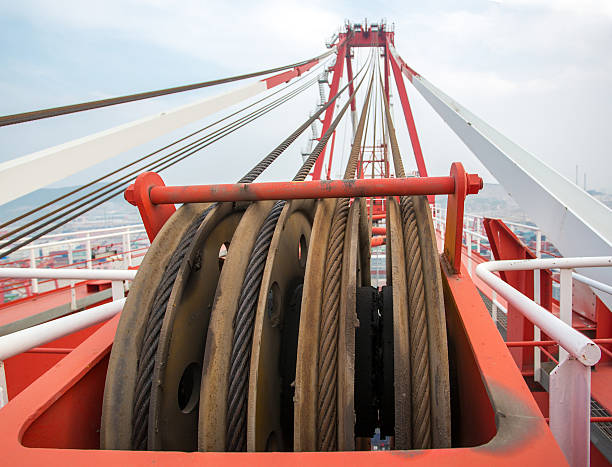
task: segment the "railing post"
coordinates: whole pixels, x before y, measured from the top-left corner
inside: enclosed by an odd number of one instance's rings
[[[467,248],[468,264],[468,272],[471,277],[472,273],[472,236],[470,232],[466,232],[466,244]]]
[[[32,268],[37,268],[36,261],[35,251],[33,247],[31,250],[30,248],[30,267]],[[38,279],[33,278],[31,281],[32,290],[32,294],[38,294],[39,290],[38,287]]]
[[[75,282],[76,281],[72,280],[70,282],[71,305],[71,311],[76,311],[77,309]],[[68,265],[72,265],[74,261],[73,258],[73,246],[70,242],[68,245]]]
[[[560,319],[571,327],[572,325],[572,269],[560,269]],[[560,348],[559,353],[559,362],[561,363],[567,358],[568,354],[564,349]]]
[[[539,382],[541,381],[540,375],[541,369],[541,349],[537,345],[534,349],[534,381]],[[534,275],[534,301],[541,306],[541,281],[540,283],[541,275],[540,270],[536,269],[533,271]],[[541,259],[541,230],[536,230],[536,257]],[[539,328],[534,325],[534,340],[537,341],[541,340],[541,332]]]
[[[88,269],[92,269],[93,265],[92,264],[92,252],[90,236],[89,231],[86,235],[86,253],[87,267]]]
[[[0,361],[0,408],[4,407],[8,402],[8,395],[6,379],[5,371],[4,366],[4,361]]]
[[[121,279],[116,281],[111,281],[112,295],[113,302],[114,301],[124,298],[125,295],[124,290],[124,283]]]
[[[126,235],[127,251],[127,264],[128,268],[132,266],[132,262],[131,243],[131,238],[129,229],[128,229],[125,235]]]
[[[591,367],[585,365],[571,356],[561,362],[550,374],[549,385],[550,391],[549,408],[550,420],[549,425],[552,433],[563,452],[567,460],[571,466],[590,466],[590,405],[591,383]]]
[[[494,322],[497,323],[497,314],[498,308],[496,304],[497,298],[497,292],[494,290],[492,290],[492,317]]]

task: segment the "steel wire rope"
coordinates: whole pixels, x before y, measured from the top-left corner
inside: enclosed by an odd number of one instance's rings
[[[1,254],[5,256],[10,254],[46,234],[58,228],[77,217],[122,193],[129,182],[137,178],[134,176],[117,187],[108,190],[58,216],[51,219],[46,219],[48,214],[42,217],[45,222],[6,242],[0,244],[0,248],[3,248],[26,236],[31,233],[35,232],[51,223],[64,217],[64,219],[53,226],[20,243],[7,251]],[[225,129],[225,133],[212,139],[205,144],[180,157],[166,164],[155,161],[131,173],[131,175],[138,173],[145,168],[164,170],[192,155],[226,136],[272,110],[298,94],[293,94],[291,97],[279,99],[276,104],[268,104],[269,107],[253,116],[237,125],[229,129]],[[66,218],[65,217],[78,209],[99,199],[110,192],[111,194],[100,201]],[[105,189],[112,185],[116,185],[116,181],[102,188]],[[121,180],[128,176],[124,176]],[[72,204],[79,200],[75,200]],[[162,159],[169,157],[165,156]]]
[[[230,114],[187,135],[176,140],[171,143],[106,174],[80,187],[35,208],[10,220],[0,224],[0,229],[31,215],[47,207],[73,195],[103,180],[151,157],[187,139],[212,127],[264,101],[298,83],[304,79],[313,75],[315,70],[324,64],[321,64],[313,69],[311,73],[306,74],[282,88]],[[0,237],[1,240],[14,233],[32,224],[32,223],[23,225],[11,232]],[[171,155],[181,150],[202,140],[202,138],[192,142],[169,155]],[[102,187],[92,192],[87,193],[85,196],[95,194],[106,187]],[[77,201],[83,199],[83,197],[76,200]],[[44,217],[50,215],[48,212]]]
[[[250,73],[203,82],[151,91],[138,93],[122,96],[45,109],[4,116],[0,116],[0,126],[4,126],[47,118],[104,107],[151,98],[218,85],[260,76],[301,66],[309,63],[315,60],[320,60],[334,52],[329,51],[316,57],[296,63]]]
[[[246,451],[246,430],[247,390],[250,358],[253,333],[253,326],[264,269],[270,245],[277,223],[286,201],[280,200],[275,203],[261,227],[250,255],[238,303],[238,307],[234,320],[234,329],[230,361],[229,384],[227,398],[226,439],[226,451]],[[349,98],[293,179],[293,181],[303,181],[310,172],[335,129],[345,114],[348,107],[355,98],[357,91],[367,75],[364,75],[354,92]],[[365,65],[359,72],[344,89],[358,77],[364,69]]]
[[[148,429],[148,419],[153,369],[158,346],[159,337],[165,311],[178,270],[198,228],[212,207],[212,205],[194,221],[181,240],[179,245],[173,254],[164,273],[164,279],[157,288],[152,311],[148,318],[141,348],[145,350],[139,360],[132,419],[132,449],[145,449],[146,445]],[[239,182],[243,183],[251,183],[259,175],[307,129],[311,124],[317,118],[348,88],[348,84],[337,93],[330,101],[307,120],[247,173]]]
[[[332,451],[337,450],[338,442],[337,430],[338,420],[337,412],[338,356],[338,328],[344,242],[350,202],[350,198],[341,198],[337,200],[333,216],[325,263],[323,294],[319,335],[317,419],[317,447],[319,451]],[[372,72],[370,82],[344,175],[344,179],[353,179],[361,150],[361,143],[366,125],[374,77]]]
[[[429,373],[429,357],[427,312],[425,300],[424,277],[421,252],[415,211],[412,197],[402,196],[400,200],[400,212],[403,228],[407,280],[409,339],[411,379],[411,433],[407,440],[399,440],[398,449],[425,449],[431,447],[431,395]],[[405,173],[388,103],[385,95],[385,109],[387,124],[396,176],[404,178]]]
[[[207,146],[206,143],[212,140],[217,141],[216,136],[229,134],[231,129],[237,127],[243,127],[242,123],[249,123],[259,117],[289,100],[316,82],[316,78],[301,87],[254,111],[192,142],[141,167],[103,186],[76,199],[57,209],[23,225],[9,233],[0,236],[0,240],[20,231],[51,215],[55,214],[78,202],[93,196],[95,194],[121,182],[130,176],[139,173],[145,169],[150,168],[155,164],[174,156],[178,157],[195,148],[198,150]],[[122,168],[128,167],[134,164],[128,164]],[[123,169],[118,169],[111,173],[115,173]],[[196,150],[188,154],[193,154]],[[101,196],[110,191],[106,191]],[[16,241],[15,237],[12,241]],[[23,236],[17,238],[23,238]]]

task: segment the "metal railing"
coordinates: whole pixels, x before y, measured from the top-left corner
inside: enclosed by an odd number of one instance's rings
[[[46,278],[82,280],[111,280],[112,288],[112,302],[101,305],[31,327],[0,337],[0,408],[8,403],[8,397],[4,365],[4,361],[9,358],[107,320],[121,311],[125,302],[125,288],[124,281],[134,280],[137,270],[99,270],[77,269],[46,269],[24,268],[0,268],[0,277],[20,277],[41,279]]]
[[[524,316],[560,346],[559,363],[549,375],[549,399],[550,428],[566,457],[571,465],[588,465],[590,450],[590,377],[591,367],[597,363],[601,357],[601,350],[596,343],[572,327],[572,268],[612,267],[612,256],[603,257],[537,259],[529,260],[492,261],[479,264],[476,268],[476,273],[479,278],[504,298]],[[498,277],[494,272],[551,269],[560,268],[561,276],[560,319],[547,310],[518,291]]]
[[[148,238],[142,224],[135,224],[126,226],[53,234],[41,237],[44,241],[27,245],[11,255],[10,260],[0,263],[0,269],[13,266],[26,265],[30,268],[47,267],[49,263],[57,263],[58,258],[65,259],[59,267],[81,267],[91,269],[102,267],[118,267],[126,269],[138,264],[138,260],[144,253],[149,244]],[[10,284],[5,282],[0,289],[0,293],[5,294],[12,293],[18,296],[24,294],[28,296],[41,292],[39,278],[33,276],[30,280]],[[76,300],[74,282],[70,282],[72,301]],[[52,252],[53,248],[63,247],[66,251],[58,252]],[[104,242],[109,239],[120,239],[109,245]],[[111,254],[100,256],[99,252],[107,253],[111,247]],[[55,280],[55,288],[60,287]]]

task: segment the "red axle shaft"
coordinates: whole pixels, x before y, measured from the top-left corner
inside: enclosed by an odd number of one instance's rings
[[[357,197],[383,196],[423,195],[430,194],[450,194],[455,192],[455,180],[451,177],[436,177],[416,178],[377,179],[283,182],[183,186],[153,186],[150,191],[150,201],[155,204],[195,203],[225,201],[241,201],[276,200]]]

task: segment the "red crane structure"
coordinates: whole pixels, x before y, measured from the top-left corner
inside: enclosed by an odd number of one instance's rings
[[[346,23],[322,55],[285,66],[207,82],[1,117],[0,127],[236,81],[249,80],[221,94],[0,164],[0,203],[4,203],[202,118],[222,113],[216,121],[0,225],[0,286],[5,295],[23,290],[23,298],[0,304],[0,449],[6,465],[270,464],[367,465],[609,465],[612,458],[612,211],[501,134],[406,65],[394,46],[395,33],[386,23]],[[323,80],[332,72],[327,101],[235,183],[166,186],[160,173],[282,106]],[[464,201],[482,190],[484,180],[453,161],[447,176],[429,176],[405,85],[407,79],[498,180],[537,225],[523,225],[466,214]],[[88,231],[78,238],[57,230],[119,195],[138,210],[143,225]],[[257,178],[319,120],[321,131],[291,181],[257,182]],[[407,175],[395,128],[406,125],[417,170]],[[336,135],[341,120],[352,126],[351,144],[345,146]],[[403,117],[393,120],[391,86],[394,81]],[[358,68],[354,60],[356,47],[370,52]],[[343,177],[331,180],[332,164],[342,165]],[[93,257],[103,245],[108,256]]]

